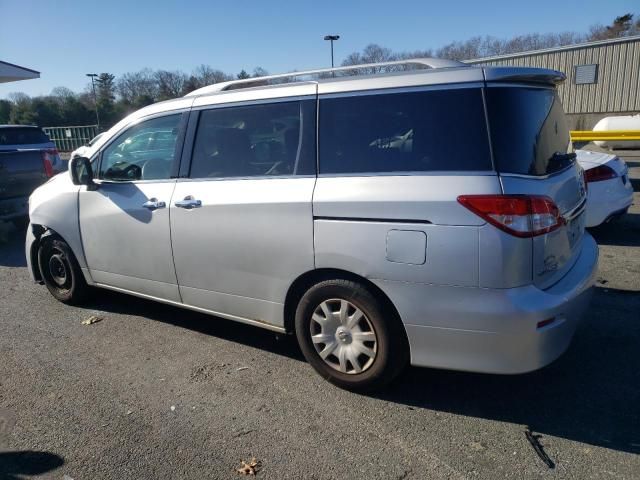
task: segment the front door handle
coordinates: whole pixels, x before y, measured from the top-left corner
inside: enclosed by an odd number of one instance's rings
[[[158,201],[158,199],[154,197],[149,200],[142,205],[143,207],[153,211],[154,210],[161,208],[165,208],[167,204],[163,201]]]
[[[197,200],[192,196],[188,196],[183,199],[185,200],[180,200],[175,202],[175,206],[180,208],[191,209],[203,206],[201,200]]]

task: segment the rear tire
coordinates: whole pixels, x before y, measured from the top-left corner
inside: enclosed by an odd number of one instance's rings
[[[321,282],[313,286],[303,295],[296,309],[295,326],[297,340],[306,359],[323,378],[342,388],[355,391],[370,391],[383,388],[403,370],[408,360],[408,347],[404,330],[399,318],[385,303],[361,283],[342,279],[334,279]]]
[[[50,236],[42,239],[38,252],[38,263],[43,281],[50,293],[61,302],[72,305],[80,304],[88,297],[89,289],[76,259],[67,243],[58,237]]]

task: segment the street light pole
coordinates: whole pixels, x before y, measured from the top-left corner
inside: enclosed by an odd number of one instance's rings
[[[334,53],[333,42],[338,40],[341,37],[338,35],[326,35],[324,38],[325,41],[330,41],[331,47],[331,65],[333,69],[334,67]]]
[[[100,128],[100,123],[98,109],[97,101],[97,97],[95,87],[94,78],[99,76],[98,75],[98,74],[93,73],[89,73],[85,75],[91,78],[91,80],[93,93],[95,110],[97,126],[97,129],[99,132]]]

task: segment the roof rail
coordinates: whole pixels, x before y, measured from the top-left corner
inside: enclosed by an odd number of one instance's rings
[[[332,74],[370,68],[378,68],[398,66],[405,66],[416,65],[433,69],[457,67],[469,67],[470,65],[453,60],[437,58],[417,58],[412,59],[365,64],[301,71],[235,80],[213,84],[195,90],[185,95],[186,97],[204,95],[239,88],[248,88],[254,86],[258,83],[270,82],[274,80],[284,80],[279,83],[292,83],[293,80],[286,81],[295,77],[325,74]],[[243,87],[242,84],[248,84]]]

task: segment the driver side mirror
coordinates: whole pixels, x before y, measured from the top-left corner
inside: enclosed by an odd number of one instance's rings
[[[69,169],[71,176],[73,185],[86,185],[88,190],[97,190],[97,185],[93,179],[93,173],[91,163],[88,158],[80,156],[74,158],[69,161]]]

